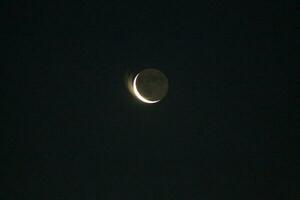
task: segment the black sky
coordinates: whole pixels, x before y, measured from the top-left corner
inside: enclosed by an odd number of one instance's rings
[[[1,176],[5,186],[0,193],[0,199],[50,199],[94,200],[99,199],[206,199],[297,199],[296,181],[299,177],[296,162],[296,142],[292,138],[295,132],[289,128],[288,93],[291,87],[286,68],[293,64],[289,58],[293,52],[290,45],[292,28],[287,19],[294,8],[284,2],[225,1],[205,0],[193,5],[179,2],[167,3],[141,2],[133,4],[123,1],[105,3],[101,1],[89,2],[55,3],[51,1],[40,1],[36,3],[28,1],[7,1],[4,5],[3,41],[1,91],[4,101],[1,140]],[[142,104],[130,95],[125,84],[126,75],[148,67],[154,67],[164,72],[169,80],[169,93],[163,101],[154,105]]]

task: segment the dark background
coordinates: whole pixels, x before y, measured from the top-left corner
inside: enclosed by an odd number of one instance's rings
[[[290,56],[297,55],[291,46],[297,42],[288,16],[297,8],[284,2],[225,1],[205,0],[193,5],[186,2],[158,3],[141,1],[133,4],[123,1],[105,3],[101,1],[89,2],[55,3],[51,1],[39,1],[35,3],[28,1],[2,1],[2,49],[1,90],[3,111],[1,139],[1,178],[5,185],[0,192],[0,199],[52,199],[92,200],[101,199],[246,199],[298,199],[297,192],[298,171],[295,134],[289,123],[297,120],[288,113],[292,101],[288,92],[296,89],[289,76],[298,79],[298,73],[288,73],[286,69],[291,66],[297,66]],[[145,105],[131,96],[126,87],[126,76],[148,67],[154,67],[164,72],[169,80],[169,92],[164,100],[154,105]]]

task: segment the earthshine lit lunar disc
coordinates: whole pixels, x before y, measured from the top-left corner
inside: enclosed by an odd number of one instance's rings
[[[158,70],[154,69],[145,69],[139,73],[134,77],[133,84],[133,92],[136,97],[141,101],[145,103],[151,104],[159,102],[166,95],[168,88],[168,81],[166,77],[163,73]]]

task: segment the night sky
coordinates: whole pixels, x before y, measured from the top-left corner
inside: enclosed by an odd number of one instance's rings
[[[203,0],[193,5],[186,2],[155,3],[142,1],[132,4],[125,1],[103,2],[74,1],[67,3],[49,1],[34,2],[26,1],[7,1],[2,3],[3,13],[2,33],[1,86],[2,112],[0,144],[1,158],[1,179],[5,185],[0,192],[0,200],[58,200],[62,199],[79,200],[136,200],[163,200],[270,199],[298,200],[299,167],[294,134],[299,131],[291,130],[290,121],[296,122],[289,113],[288,93],[295,89],[287,75],[299,76],[295,73],[287,74],[287,66],[296,66],[290,58],[296,52],[292,50],[292,25],[287,21],[288,16],[295,8],[284,2]],[[143,104],[130,94],[126,86],[126,77],[148,67],[162,70],[169,80],[169,92],[161,102],[151,105]]]

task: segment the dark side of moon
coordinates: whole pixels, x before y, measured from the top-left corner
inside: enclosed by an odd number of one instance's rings
[[[139,73],[136,83],[137,89],[142,96],[148,100],[153,101],[161,100],[162,99],[166,96],[168,89],[168,80],[166,76],[161,72],[159,70],[153,69],[145,69]]]

